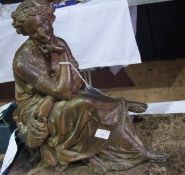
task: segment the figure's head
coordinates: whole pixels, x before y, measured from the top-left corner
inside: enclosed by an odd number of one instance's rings
[[[50,41],[53,35],[53,30],[52,25],[55,18],[54,14],[54,10],[53,8],[49,6],[49,4],[42,0],[34,0],[32,1],[28,0],[30,1],[25,1],[18,6],[16,10],[12,13],[13,22],[12,24],[18,34],[28,35],[32,39],[44,44]]]

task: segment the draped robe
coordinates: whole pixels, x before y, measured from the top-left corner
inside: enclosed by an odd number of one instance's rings
[[[46,61],[45,55],[36,48],[30,38],[20,47],[16,54],[13,63],[14,79],[15,77],[16,100],[18,107],[18,118],[17,123],[25,129],[18,128],[25,137],[25,142],[28,147],[33,147],[36,142],[40,144],[36,146],[41,149],[42,160],[50,166],[55,166],[60,163],[63,166],[67,166],[73,162],[80,160],[88,160],[90,166],[93,172],[103,173],[109,170],[126,170],[133,167],[147,159],[145,153],[145,148],[136,133],[128,116],[128,110],[126,102],[123,98],[114,98],[103,95],[98,95],[87,90],[85,91],[80,91],[76,89],[74,94],[71,99],[67,99],[64,95],[69,88],[73,90],[73,84],[75,84],[75,77],[78,77],[69,65],[61,65],[57,72],[54,72],[52,76],[48,70],[48,66],[52,68],[51,62]],[[27,127],[29,124],[31,118],[35,118],[35,113],[49,94],[56,99],[52,108],[48,116],[47,123],[49,130],[49,135],[41,144],[37,141],[37,137],[33,138],[33,142],[28,142],[29,133]],[[97,129],[105,130],[111,132],[107,139],[100,138],[95,136]],[[65,52],[60,54],[60,61],[67,61]],[[56,82],[57,88],[50,87],[50,82]]]

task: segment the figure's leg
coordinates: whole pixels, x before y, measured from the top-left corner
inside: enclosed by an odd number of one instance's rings
[[[122,133],[127,135],[123,137],[127,139],[130,143],[136,150],[140,150],[145,158],[146,160],[147,162],[147,160],[153,162],[165,162],[166,160],[165,156],[160,154],[158,154],[154,152],[149,149],[143,144],[141,140],[137,134],[135,129],[131,122],[130,123],[129,119],[126,119],[126,124],[125,131]]]
[[[139,102],[127,101],[126,102],[128,110],[128,111],[132,112],[139,113],[145,112],[148,106],[147,104]]]
[[[141,151],[146,158],[146,160],[148,159],[149,161],[156,162],[162,162],[166,161],[166,159],[164,155],[157,154],[150,150],[144,146],[141,140],[137,134],[135,129],[133,125],[129,119],[127,115],[125,121],[125,128],[123,134],[126,134],[129,141],[136,149],[141,150]],[[136,112],[144,112],[147,108],[147,104],[142,103],[138,102],[126,101],[126,106],[129,111]]]

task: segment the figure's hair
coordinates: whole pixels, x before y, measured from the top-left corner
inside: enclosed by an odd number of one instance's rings
[[[53,22],[55,20],[54,9],[54,8],[50,6],[48,2],[45,0],[27,0],[23,2],[22,2],[12,14],[11,16],[13,20],[12,26],[13,25],[14,29],[15,28],[17,33],[20,34],[27,35],[26,31],[24,30],[22,26],[23,24],[29,17],[39,15],[47,17],[47,18]]]

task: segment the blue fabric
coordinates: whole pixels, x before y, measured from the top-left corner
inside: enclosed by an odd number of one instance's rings
[[[10,3],[15,3],[22,2],[22,0],[14,0],[10,1]],[[7,3],[7,0],[0,0],[0,3],[4,4]]]
[[[63,7],[77,4],[77,1],[75,0],[69,0],[64,3],[54,4],[53,6],[56,10],[56,8],[60,8]]]
[[[9,105],[9,107],[3,111],[2,112],[2,116],[3,120],[0,120],[0,134],[1,132],[0,137],[0,153],[5,153],[9,142],[9,139],[12,133],[16,128],[16,124],[12,116],[14,111],[16,108],[16,104],[17,103],[13,102]]]
[[[15,129],[16,127],[16,124],[12,116],[14,111],[15,110],[17,106],[15,102],[12,102],[7,109],[2,112],[2,115],[5,122],[9,124],[9,128],[12,133]]]

